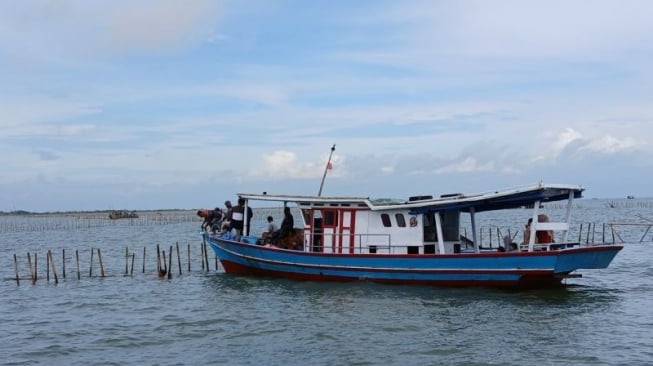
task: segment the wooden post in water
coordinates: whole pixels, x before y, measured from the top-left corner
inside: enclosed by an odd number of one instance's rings
[[[17,261],[17,257],[15,253],[14,254],[14,261],[15,267],[16,281],[18,286],[20,284],[19,277],[18,266]]]
[[[172,251],[173,247],[171,245],[169,249],[168,268],[167,275],[168,279],[171,279],[172,277],[171,273],[172,271],[172,255],[173,257]]]
[[[125,258],[125,275],[128,275],[128,266],[129,254],[128,247],[126,247]]]
[[[581,243],[582,235],[583,225],[582,222],[579,226],[579,231],[578,242]]]
[[[142,269],[142,273],[145,273],[145,264],[146,252],[146,248],[144,245],[143,252],[143,260]]]
[[[131,270],[130,274],[133,278],[134,263],[135,257],[135,253],[132,253]]]
[[[77,277],[79,281],[81,278],[80,267],[79,263],[79,259],[78,250],[75,250],[76,261],[77,273]]]
[[[590,229],[591,223],[588,223],[587,229],[586,240],[586,244],[588,244],[590,239]]]
[[[98,257],[101,271],[101,277],[105,277],[105,273],[103,265],[102,257],[101,256],[101,252],[100,248],[97,248],[98,253]]]
[[[215,269],[217,272],[218,268],[218,258],[216,254],[215,256]]]
[[[35,251],[34,256],[34,276],[33,278],[34,284],[36,283],[38,275],[37,268],[37,254]]]
[[[204,245],[202,242],[200,246],[201,250],[201,254],[200,252],[201,260],[201,270],[203,271],[205,270],[204,259]]]
[[[602,243],[605,244],[605,223],[603,223],[602,226]]]
[[[167,274],[167,269],[166,267],[167,263],[166,258],[166,254],[165,250],[163,250],[161,251],[162,255],[162,265],[163,265],[160,269],[160,270],[162,269],[166,271]]]
[[[49,249],[46,253],[46,281],[49,282],[50,278],[49,274],[50,262],[51,253]]]
[[[181,261],[180,257],[180,253],[179,246],[178,242],[176,242],[176,250],[177,254],[178,262],[179,275],[183,274],[182,273]]]
[[[89,269],[89,277],[92,277],[93,261],[94,248],[91,248],[90,264]]]
[[[615,235],[614,226],[612,225],[610,225],[612,236],[612,244],[615,244]]]
[[[30,273],[30,275],[32,282],[32,284],[35,284],[36,280],[35,272],[32,266],[31,255],[28,251],[27,256]]]
[[[66,277],[66,264],[65,249],[62,249],[62,275],[65,280]]]
[[[190,245],[191,244],[187,243],[187,251],[188,257],[187,255],[188,263],[188,272],[192,271],[191,270],[191,260]]]
[[[52,267],[52,270],[54,278],[55,284],[58,284],[58,277],[57,275],[55,266],[52,253],[49,249],[48,251],[49,261]]]
[[[205,242],[204,245],[204,252],[206,267],[206,271],[208,272],[210,271],[208,259],[208,247]]]
[[[159,244],[157,244],[157,273],[159,273],[161,269],[161,256],[160,251]]]

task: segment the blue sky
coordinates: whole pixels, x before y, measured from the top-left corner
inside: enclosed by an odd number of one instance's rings
[[[323,194],[403,198],[411,195],[482,192],[540,182],[579,184],[587,188],[586,197],[652,196],[653,84],[653,3],[647,1],[202,1],[150,0],[118,1],[29,0],[0,2],[0,206],[0,210],[48,211],[121,209],[195,208],[216,206],[240,192],[266,192],[284,194],[316,194],[331,145],[337,144]]]

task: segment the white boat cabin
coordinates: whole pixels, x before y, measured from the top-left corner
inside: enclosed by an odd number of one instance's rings
[[[250,205],[252,201],[275,201],[295,204],[302,212],[302,219],[295,217],[295,228],[303,233],[303,250],[316,252],[358,254],[432,254],[477,253],[482,250],[478,244],[475,215],[480,212],[522,207],[533,207],[531,232],[546,231],[556,231],[556,243],[536,243],[536,235],[530,235],[530,241],[516,250],[528,251],[561,249],[579,245],[578,241],[570,244],[568,238],[573,200],[582,196],[583,189],[578,186],[540,184],[524,188],[467,196],[460,194],[444,195],[435,199],[430,196],[418,196],[402,202],[392,201],[374,201],[367,198],[271,195],[265,194],[239,194]],[[540,203],[567,200],[566,218],[563,222],[543,222],[538,219]],[[461,214],[469,214],[472,227],[470,239],[462,236],[460,230]]]

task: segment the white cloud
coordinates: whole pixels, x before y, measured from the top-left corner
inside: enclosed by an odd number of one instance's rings
[[[579,149],[582,151],[586,150],[592,152],[596,152],[608,155],[613,154],[619,153],[632,150],[638,145],[635,139],[631,138],[619,139],[612,136],[603,136],[603,137],[590,141],[584,146]]]

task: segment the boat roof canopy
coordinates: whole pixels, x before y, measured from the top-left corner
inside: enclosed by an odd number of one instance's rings
[[[237,195],[248,200],[287,202],[293,202],[302,207],[364,207],[374,211],[408,209],[415,214],[440,211],[461,211],[468,212],[472,210],[479,212],[521,207],[531,205],[537,201],[541,203],[568,200],[571,193],[574,198],[581,198],[584,188],[576,185],[544,184],[538,184],[529,186],[472,195],[457,194],[453,195],[443,195],[439,198],[430,198],[430,196],[423,196],[416,200],[401,201],[381,200],[375,201],[365,197],[338,197],[306,196],[259,194],[242,193]]]

